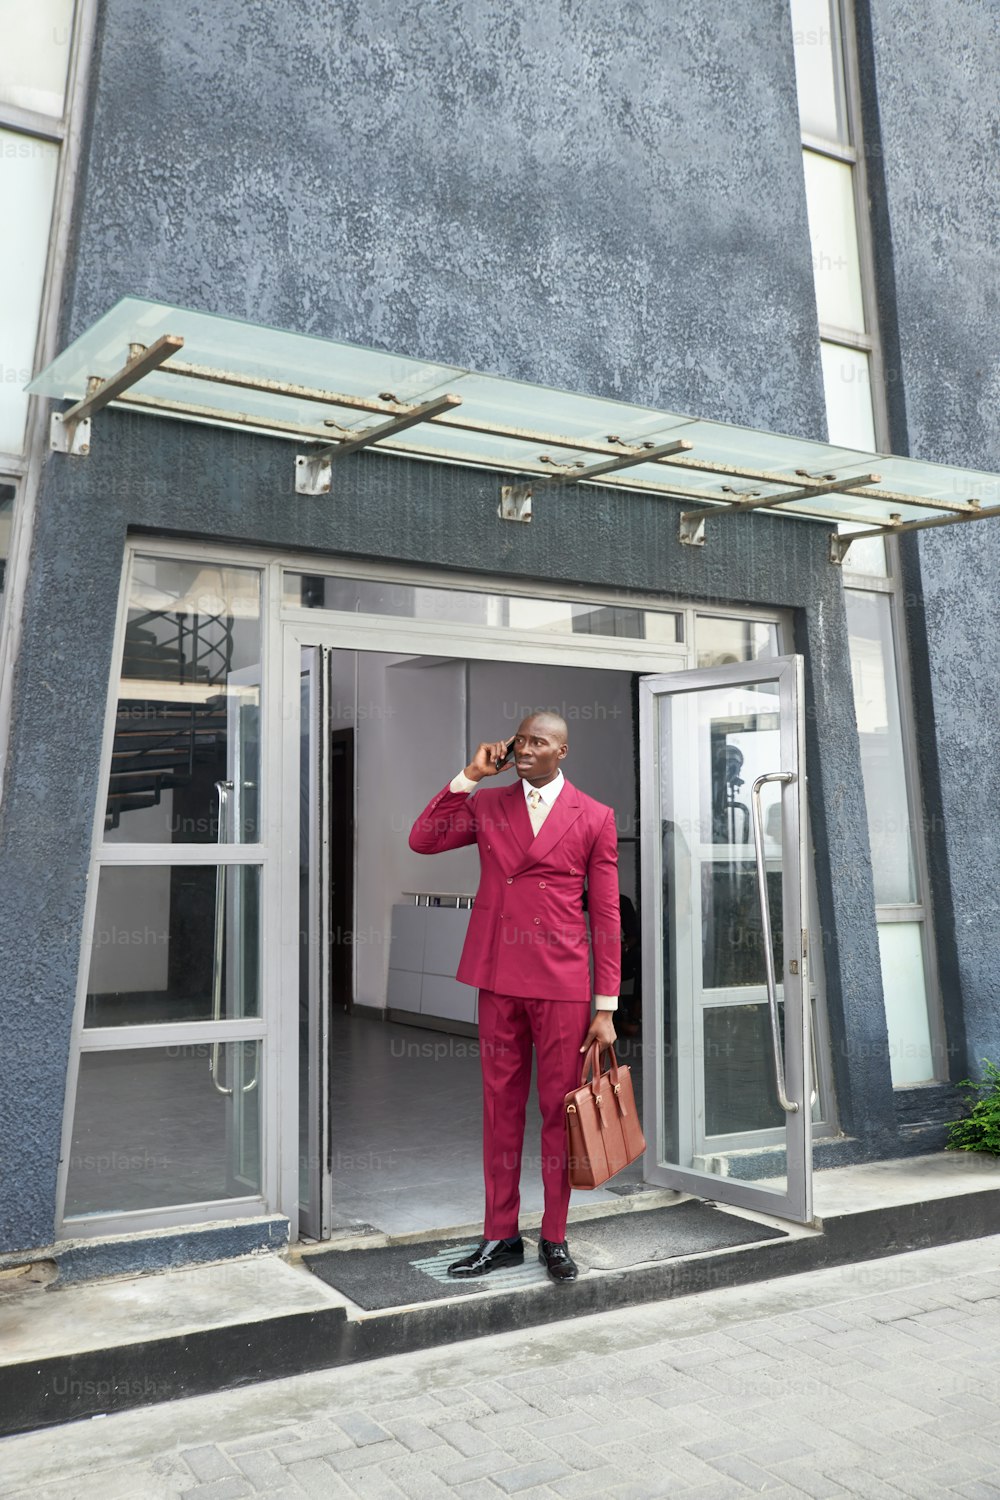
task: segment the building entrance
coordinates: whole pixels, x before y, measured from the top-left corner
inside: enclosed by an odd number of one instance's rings
[[[478,879],[476,850],[457,850],[430,862],[409,850],[406,834],[415,815],[467,760],[477,742],[507,735],[532,708],[555,707],[570,725],[569,779],[617,810],[623,921],[623,990],[617,1019],[620,1059],[629,1061],[644,1108],[647,1157],[586,1204],[653,1183],[805,1221],[811,1216],[810,1134],[816,1114],[804,930],[806,925],[800,659],[774,656],[697,672],[676,658],[667,672],[638,672],[621,665],[475,657],[418,650],[420,631],[410,632],[407,651],[385,651],[311,642],[292,627],[284,658],[298,679],[298,739],[286,732],[287,752],[295,758],[300,814],[296,877],[299,905],[299,1226],[304,1237],[451,1230],[479,1222],[482,1210],[476,992],[454,979]],[[526,1215],[542,1208],[536,1107],[529,1106],[522,1202]],[[723,1177],[730,1151],[770,1147],[767,1182]],[[353,860],[346,858],[345,829],[353,830]],[[345,753],[354,761],[353,785],[344,776]]]
[[[820,1037],[813,1127],[831,1130],[818,974],[804,971],[797,672],[782,616],[566,590],[557,599],[524,582],[440,577],[401,567],[381,578],[344,559],[328,574],[306,573],[287,559],[142,540],[127,553],[69,1076],[59,1203],[64,1235],[95,1235],[277,1212],[289,1216],[292,1236],[321,1240],[365,1226],[389,1234],[469,1225],[481,1216],[476,993],[454,979],[478,878],[474,851],[456,850],[429,861],[408,849],[411,822],[483,739],[497,739],[537,707],[556,707],[570,726],[569,779],[617,812],[624,943],[619,1055],[631,1063],[646,1107],[647,1159],[610,1191],[648,1182],[807,1217],[809,1015]],[[528,1211],[541,1178],[529,1160],[523,1200]],[[768,890],[771,946],[756,896]]]

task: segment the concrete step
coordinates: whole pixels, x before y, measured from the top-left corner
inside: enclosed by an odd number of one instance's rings
[[[527,1253],[523,1273],[427,1300],[367,1311],[307,1270],[303,1259],[319,1254],[319,1246],[294,1247],[286,1259],[266,1251],[226,1262],[62,1285],[51,1262],[37,1261],[33,1273],[8,1268],[0,1301],[0,1432],[7,1434],[121,1410],[649,1302],[1000,1233],[1000,1162],[951,1152],[829,1170],[816,1176],[817,1220],[809,1227],[719,1205],[749,1237],[747,1242],[707,1251],[673,1254],[632,1265],[627,1251],[641,1225],[633,1216],[668,1211],[690,1199],[680,1194],[637,1194],[623,1210],[575,1213],[569,1242],[584,1247],[580,1280],[557,1288],[539,1273],[533,1235],[525,1229]],[[413,1261],[443,1261],[454,1241],[477,1238],[474,1226],[462,1226],[422,1238],[371,1236],[363,1241],[373,1256],[406,1244]],[[618,1228],[595,1255],[588,1245],[588,1220],[613,1217]],[[359,1242],[345,1241],[323,1253],[336,1283],[335,1257]],[[754,1224],[764,1232],[782,1231],[780,1238],[756,1239]]]

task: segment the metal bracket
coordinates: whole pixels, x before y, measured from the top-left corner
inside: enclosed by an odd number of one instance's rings
[[[388,421],[311,452],[297,455],[295,491],[299,494],[315,496],[329,493],[332,486],[332,461],[370,446],[461,405],[461,397],[449,393],[415,407],[409,407]]]
[[[630,467],[659,460],[691,449],[693,445],[689,440],[681,439],[657,446],[650,443],[637,448],[622,449],[612,457],[589,467],[569,467],[557,473],[526,481],[518,485],[502,486],[498,513],[503,520],[528,521],[532,520],[531,503],[534,496],[545,490],[573,485]]]
[[[88,456],[91,443],[91,417],[184,346],[183,337],[168,334],[162,336],[149,346],[138,343],[130,343],[128,360],[123,367],[106,379],[95,376],[88,378],[87,395],[63,412],[52,414],[50,425],[50,446],[52,450],[73,456]]]
[[[91,428],[91,418],[85,418],[67,424],[63,412],[52,412],[50,419],[50,447],[52,451],[59,452],[73,456],[87,456],[90,450]]]
[[[842,566],[854,538],[851,534],[844,535],[833,530],[829,535],[829,562],[836,566]]]
[[[711,516],[750,512],[763,508],[775,508],[795,500],[821,497],[826,494],[855,490],[865,486],[880,483],[879,474],[870,474],[866,476],[835,479],[832,475],[796,486],[781,494],[763,496],[759,491],[750,493],[745,497],[682,513],[679,524],[679,540],[682,544],[702,546],[705,542],[704,521]],[[778,484],[790,482],[782,475],[766,476],[767,483]]]
[[[682,514],[679,524],[679,540],[682,544],[690,546],[703,546],[705,542],[705,521],[704,516],[697,518]]]
[[[501,498],[497,512],[502,520],[530,523],[533,519],[532,510],[532,493],[530,487],[522,485],[506,485],[501,487]]]

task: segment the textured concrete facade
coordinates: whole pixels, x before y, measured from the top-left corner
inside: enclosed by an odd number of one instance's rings
[[[822,439],[825,421],[798,129],[791,24],[785,0],[547,4],[422,0],[403,11],[384,2],[103,0],[93,69],[91,111],[63,324],[68,341],[126,293],[581,391]],[[826,527],[746,516],[717,525],[704,552],[678,546],[675,505],[608,491],[548,497],[530,529],[496,518],[496,476],[366,455],[344,461],[330,503],[294,496],[286,444],[106,413],[87,461],[47,463],[14,690],[10,771],[0,821],[5,854],[0,929],[5,954],[3,1148],[13,1166],[0,1212],[0,1250],[51,1240],[60,1127],[122,550],[129,529],[464,568],[645,590],[662,596],[791,607],[808,667],[810,798],[840,1124],[866,1154],[892,1154],[897,1146],[840,576],[826,562]],[[971,454],[960,425],[973,370],[955,333],[955,398],[935,417],[934,319],[948,247],[950,161],[925,100],[928,160],[918,160],[907,123],[931,0],[905,6],[873,0],[867,64],[879,90],[884,214],[893,239],[880,247],[880,275],[897,299],[905,413],[914,410],[912,448],[924,456],[990,462],[987,407]],[[937,882],[951,893],[970,931],[954,948],[957,980],[971,988],[970,1046],[987,1045],[996,953],[971,923],[973,886],[955,876],[989,868],[984,847],[954,846],[970,711],[951,648],[976,634],[975,602],[959,560],[995,546],[985,529],[929,539],[919,551],[933,638],[924,659],[947,731],[926,746],[927,795],[946,809]],[[986,266],[961,310],[973,330],[996,295]],[[924,247],[918,188],[938,205],[939,261]],[[953,25],[938,37],[961,82],[961,36]],[[988,7],[957,0],[943,9],[977,18],[985,41]],[[984,185],[972,223],[985,234]],[[963,178],[971,195],[978,170],[970,157]],[[980,631],[976,659],[997,656]],[[976,732],[990,738],[984,701]]]
[[[1000,289],[995,272],[1000,201],[1000,17],[990,0],[956,0],[944,6],[903,0],[865,0],[860,8],[871,100],[877,113],[877,221],[884,229],[877,251],[891,317],[887,382],[894,413],[894,447],[915,457],[996,472],[1000,467]],[[1000,675],[995,603],[1000,561],[1000,530],[994,522],[921,533],[905,546],[907,610],[942,992],[956,1078],[1000,1054],[1000,910],[996,897],[996,810],[1000,803],[1000,758],[996,753]]]

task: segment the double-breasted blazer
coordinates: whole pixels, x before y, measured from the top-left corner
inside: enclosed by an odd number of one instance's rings
[[[411,849],[427,855],[477,843],[480,857],[480,881],[456,978],[470,985],[503,993],[555,1000],[590,1000],[592,993],[590,959],[593,955],[593,994],[617,996],[620,988],[621,947],[616,825],[613,811],[565,781],[537,835],[533,831],[520,780],[500,787],[480,786],[474,794],[454,793],[447,786],[434,797],[415,822],[408,838]],[[584,882],[588,901],[584,910]]]

